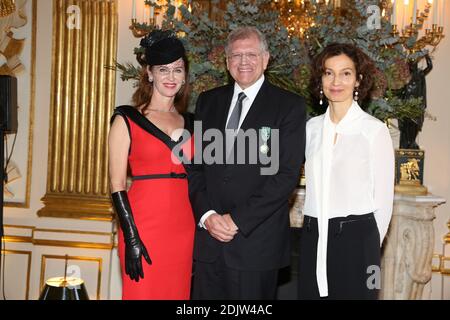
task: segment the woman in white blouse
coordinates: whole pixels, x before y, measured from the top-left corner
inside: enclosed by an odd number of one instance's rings
[[[369,97],[373,84],[374,64],[361,50],[350,44],[333,44],[328,46],[316,57],[313,67],[313,84],[322,103],[327,99],[328,107],[324,115],[312,118],[306,125],[306,163],[305,167],[306,183],[305,216],[300,247],[299,268],[299,299],[377,299],[381,274],[380,269],[380,248],[387,231],[392,214],[394,177],[394,156],[392,143],[387,126],[382,122],[363,111],[358,103]]]

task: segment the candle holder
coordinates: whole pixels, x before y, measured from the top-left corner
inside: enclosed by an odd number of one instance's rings
[[[425,29],[425,34],[419,38],[419,32],[421,29],[422,25],[416,24],[411,23],[402,30],[400,35],[397,25],[393,25],[392,31],[392,35],[399,38],[399,42],[403,45],[410,55],[411,54],[423,50],[427,46],[433,47],[432,52],[434,52],[436,48],[444,37],[444,27],[433,24],[431,29]],[[418,38],[417,39],[411,48],[407,44],[408,40],[412,37]]]
[[[131,20],[131,24],[129,28],[132,32],[133,36],[137,38],[141,38],[145,36],[152,31],[156,29],[159,29],[159,27],[156,23],[157,18],[148,18],[148,22],[138,23],[136,18]],[[157,12],[155,15],[157,16]]]
[[[136,18],[136,1],[133,1],[132,17],[131,22],[129,28],[132,32],[133,36],[137,38],[141,38],[145,36],[154,30],[161,29],[157,22],[158,20],[158,14],[163,13],[163,9],[161,5],[159,5],[157,0],[137,0],[144,2],[143,21],[139,22]]]
[[[443,32],[444,29],[443,26],[438,26],[437,24],[433,24],[431,29],[427,28],[424,30],[424,34],[419,38],[419,33],[423,28],[425,22],[428,18],[430,12],[431,4],[427,3],[425,7],[424,11],[419,14],[419,10],[417,10],[416,17],[417,15],[416,22],[411,23],[405,27],[400,31],[396,23],[392,25],[392,30],[391,34],[395,37],[399,37],[399,43],[401,43],[407,51],[409,55],[410,54],[423,50],[427,46],[432,46],[433,48],[432,53],[434,51],[440,42],[445,36]],[[413,37],[417,39],[412,46],[408,46],[408,40]]]

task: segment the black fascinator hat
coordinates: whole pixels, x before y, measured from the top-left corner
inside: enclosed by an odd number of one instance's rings
[[[171,63],[186,55],[185,54],[185,49],[182,43],[172,31],[168,30],[163,31],[158,29],[153,31],[140,40],[140,45],[145,49],[145,53],[141,53],[137,55],[138,62],[142,65],[162,65]]]

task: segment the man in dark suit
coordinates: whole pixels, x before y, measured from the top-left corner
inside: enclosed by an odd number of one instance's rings
[[[303,98],[273,85],[265,79],[264,73],[269,61],[268,47],[264,35],[255,27],[242,27],[229,34],[226,50],[228,69],[235,82],[200,94],[196,109],[196,120],[202,123],[202,132],[194,132],[196,143],[207,130],[221,131],[224,140],[231,141],[224,149],[217,148],[209,155],[217,159],[223,153],[223,158],[213,163],[205,159],[212,147],[203,141],[195,152],[203,157],[203,162],[193,165],[189,173],[189,193],[197,224],[194,249],[195,269],[192,298],[197,299],[275,299],[278,270],[288,265],[290,260],[288,200],[298,182],[301,165],[304,159],[305,137],[305,107]],[[258,143],[251,139],[252,133],[260,139]],[[267,168],[268,162],[260,159],[270,159],[271,169]],[[259,161],[251,162],[257,154]]]

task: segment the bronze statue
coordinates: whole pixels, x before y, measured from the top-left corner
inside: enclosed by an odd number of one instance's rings
[[[427,54],[425,58],[427,66],[423,69],[418,68],[418,63],[420,60],[413,60],[409,63],[409,67],[411,75],[411,79],[410,80],[401,91],[401,96],[404,100],[408,100],[410,98],[423,98],[422,109],[425,111],[427,105],[426,98],[426,84],[425,77],[433,69],[431,57]],[[400,148],[405,149],[420,149],[416,142],[416,138],[423,125],[424,119],[424,112],[421,116],[415,119],[405,119],[399,120],[400,138]]]

